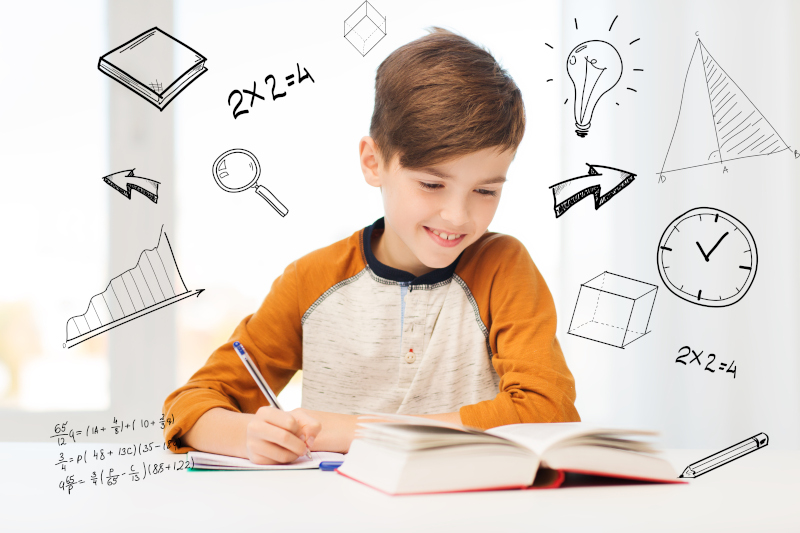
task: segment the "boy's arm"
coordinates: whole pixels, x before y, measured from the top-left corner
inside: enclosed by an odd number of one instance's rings
[[[282,390],[302,364],[300,314],[296,296],[296,263],[292,263],[273,284],[271,290],[256,313],[245,318],[237,327],[228,342],[216,350],[187,383],[170,394],[164,404],[165,419],[173,421],[164,429],[165,441],[174,445],[170,448],[182,454],[194,448],[184,438],[202,416],[207,428],[215,428],[220,423],[217,431],[200,431],[191,442],[205,451],[227,449],[233,433],[224,430],[238,418],[204,414],[213,410],[227,410],[233,415],[252,414],[268,403],[232,347],[233,342],[238,340],[245,346],[262,374],[276,394]],[[240,415],[238,428],[244,419]]]
[[[503,235],[494,235],[483,243],[483,249],[475,252],[481,254],[481,261],[471,261],[461,274],[470,287],[477,302],[483,322],[489,326],[489,339],[492,352],[492,363],[500,378],[500,393],[493,399],[461,407],[459,414],[463,424],[483,429],[514,423],[579,421],[580,417],[574,405],[576,395],[574,379],[567,365],[556,335],[556,310],[550,291],[524,246],[516,239]]]

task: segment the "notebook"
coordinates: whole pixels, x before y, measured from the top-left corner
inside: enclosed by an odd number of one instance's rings
[[[414,494],[560,486],[568,473],[656,482],[681,483],[672,465],[660,457],[651,442],[656,433],[647,431],[601,428],[582,423],[516,424],[497,427],[486,431],[414,417],[398,415],[380,415],[389,422],[360,422],[355,439],[338,473],[388,494]]]
[[[204,65],[206,58],[189,47],[158,28],[154,27],[137,36],[99,58],[98,68],[105,74],[114,79],[152,104],[162,110],[190,84],[208,70]]]
[[[288,464],[264,465],[254,463],[247,459],[242,458],[196,451],[189,451],[186,457],[190,464],[189,470],[224,470],[237,471],[260,470],[284,470],[307,469],[317,469],[321,461],[342,461],[345,455],[332,452],[310,452],[311,459],[305,456],[298,457],[294,462]]]

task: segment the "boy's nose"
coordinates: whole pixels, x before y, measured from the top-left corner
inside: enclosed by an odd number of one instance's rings
[[[453,226],[458,227],[466,224],[469,220],[469,216],[467,206],[465,201],[453,199],[445,204],[440,214],[443,219],[451,223]]]

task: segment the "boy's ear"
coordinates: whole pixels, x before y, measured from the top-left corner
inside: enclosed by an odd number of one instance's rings
[[[381,187],[381,178],[380,174],[381,160],[377,149],[377,145],[371,137],[365,136],[360,140],[359,149],[360,162],[363,174],[367,183],[375,187]]]

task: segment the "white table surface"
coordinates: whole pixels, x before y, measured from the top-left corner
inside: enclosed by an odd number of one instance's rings
[[[316,470],[244,472],[204,471],[166,471],[135,482],[126,474],[113,486],[91,484],[91,472],[113,467],[116,473],[128,472],[133,463],[141,473],[143,463],[166,462],[170,464],[186,456],[160,450],[141,455],[94,460],[92,449],[118,449],[121,444],[0,443],[0,532],[123,531],[317,531],[365,531],[434,532],[467,531],[498,532],[539,531],[643,532],[666,531],[765,532],[800,531],[800,451],[760,450],[683,485],[635,485],[547,490],[503,491],[419,496],[388,496],[334,473]],[[671,450],[664,453],[679,473],[689,464],[710,454],[714,451]],[[61,452],[68,458],[88,450],[88,464],[67,463],[67,472],[55,465]],[[87,483],[76,485],[70,495],[58,488],[58,482],[71,474]]]

